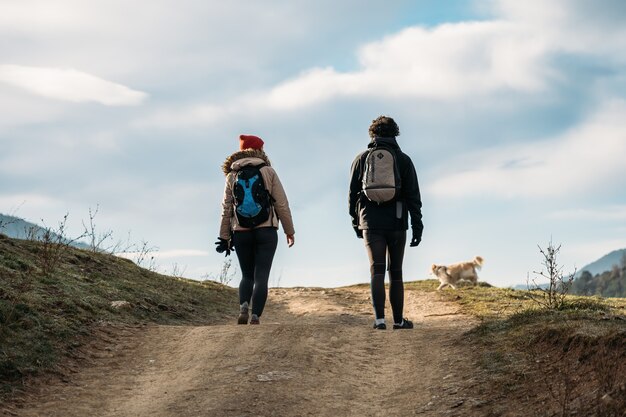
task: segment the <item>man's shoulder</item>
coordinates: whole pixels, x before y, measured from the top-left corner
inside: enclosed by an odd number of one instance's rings
[[[356,163],[361,160],[366,156],[369,151],[370,150],[366,150],[359,152],[354,159],[354,162],[352,163]]]
[[[405,163],[411,163],[412,165],[412,161],[411,157],[402,151],[398,149],[396,152],[396,155],[399,160]]]

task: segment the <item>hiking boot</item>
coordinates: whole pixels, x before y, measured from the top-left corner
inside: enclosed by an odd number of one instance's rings
[[[260,324],[260,320],[258,316],[254,314],[252,314],[252,316],[250,320],[250,324],[253,325],[258,325]]]
[[[378,324],[374,323],[373,328],[377,330],[386,330],[386,325],[387,324],[383,323]]]
[[[408,319],[404,318],[402,322],[402,324],[395,324],[393,325],[393,329],[413,329],[413,323],[409,320]]]
[[[242,325],[248,324],[249,315],[247,309],[244,310],[242,309],[239,315],[238,319],[237,324]]]

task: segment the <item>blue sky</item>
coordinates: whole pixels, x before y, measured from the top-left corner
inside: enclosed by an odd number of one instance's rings
[[[190,278],[217,273],[224,258],[213,252],[224,180],[219,168],[225,157],[237,149],[240,132],[260,135],[291,200],[296,229],[296,245],[289,250],[281,239],[270,283],[286,286],[334,286],[368,281],[368,265],[363,243],[354,237],[347,211],[347,187],[350,163],[367,144],[370,120],[384,113],[395,118],[400,127],[399,145],[414,159],[422,191],[425,232],[420,248],[407,248],[405,275],[408,280],[428,278],[431,263],[448,263],[484,256],[483,280],[501,286],[524,283],[528,273],[541,267],[537,244],[545,246],[550,239],[562,244],[561,261],[567,270],[582,266],[615,249],[626,247],[626,163],[626,7],[621,0],[489,1],[315,1],[149,1],[0,1],[0,211],[53,225],[69,211],[70,232],[78,234],[90,208],[99,205],[98,227],[157,247],[161,270],[170,271],[176,263]]]

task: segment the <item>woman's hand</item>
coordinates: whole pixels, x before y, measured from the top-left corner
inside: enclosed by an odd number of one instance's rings
[[[288,247],[292,247],[295,243],[295,235],[291,234],[292,235],[287,234],[286,236]]]

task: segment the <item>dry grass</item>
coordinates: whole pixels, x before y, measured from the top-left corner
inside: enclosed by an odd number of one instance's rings
[[[95,325],[104,323],[125,324],[157,323],[166,324],[207,324],[222,320],[237,305],[235,289],[208,281],[201,282],[161,275],[141,268],[130,261],[110,255],[95,253],[67,247],[61,252],[58,267],[44,274],[41,270],[42,243],[11,239],[0,234],[0,394],[9,392],[27,377],[49,371],[79,347],[83,338],[90,335]],[[117,309],[111,306],[111,301],[127,301],[129,308]]]
[[[458,303],[463,312],[480,319],[480,324],[467,335],[466,341],[475,353],[474,359],[482,371],[483,378],[482,393],[491,405],[490,414],[508,413],[513,408],[523,409],[527,415],[564,416],[578,415],[615,416],[626,416],[626,299],[576,296],[566,296],[561,309],[548,309],[534,301],[529,291],[497,288],[485,284],[435,292],[437,280],[410,282],[406,288],[437,293],[441,300]]]

